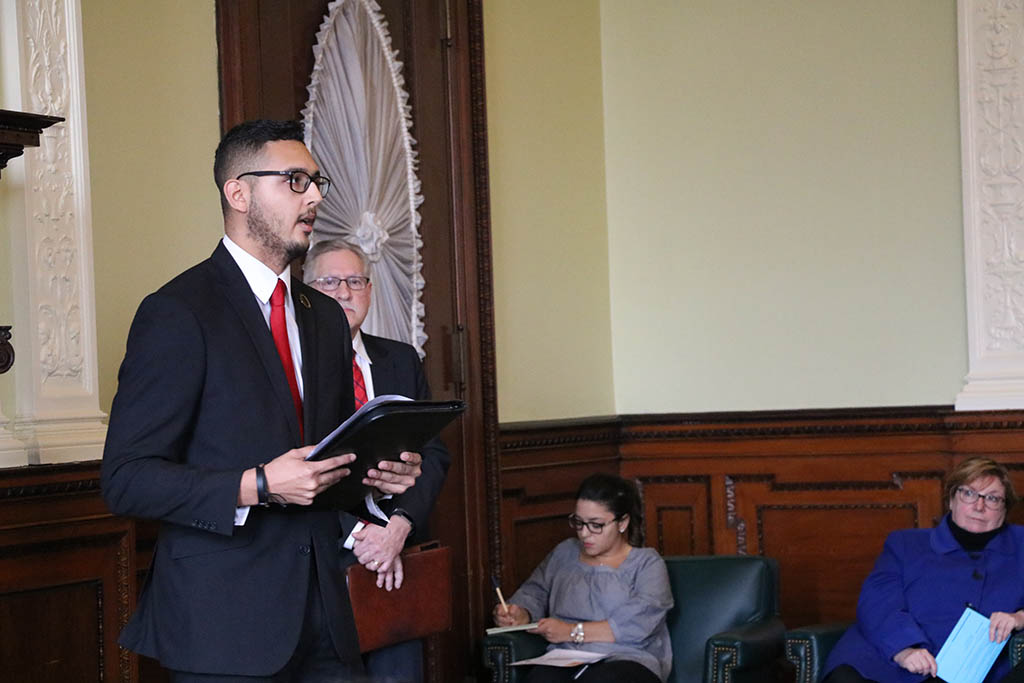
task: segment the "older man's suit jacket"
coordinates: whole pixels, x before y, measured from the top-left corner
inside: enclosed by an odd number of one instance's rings
[[[396,394],[419,400],[430,400],[430,390],[417,352],[411,345],[388,339],[362,333],[363,342],[371,361],[371,370],[375,395]],[[430,512],[443,484],[451,459],[449,452],[439,438],[433,438],[422,450],[422,473],[415,486],[387,501],[381,501],[381,508],[389,514],[394,508],[401,508],[409,512],[415,525],[415,531],[411,541],[427,540],[427,528]]]
[[[301,631],[313,560],[333,642],[343,661],[356,661],[358,650],[337,544],[342,522],[337,513],[295,506],[252,507],[243,527],[233,523],[242,471],[302,445],[296,411],[271,334],[248,283],[222,243],[209,259],[185,272],[143,301],[132,324],[111,413],[102,466],[102,492],[113,513],[162,520],[152,565],[137,610],[121,637],[121,645],[157,659],[172,670],[266,676],[282,668],[296,647]],[[305,443],[315,443],[353,411],[350,347],[337,341],[351,336],[342,310],[334,301],[293,279],[292,293],[301,340]]]

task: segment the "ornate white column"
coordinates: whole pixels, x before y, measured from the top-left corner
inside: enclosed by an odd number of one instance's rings
[[[20,99],[20,79],[18,51],[19,35],[16,8],[12,0],[0,0],[0,87],[0,108],[12,108]],[[23,176],[20,161],[16,161],[4,171],[0,184],[0,229],[0,238],[8,238],[12,225],[17,225],[23,218],[23,208],[18,200],[22,196]],[[27,463],[25,444],[15,438],[10,428],[10,420],[4,411],[4,405],[0,400],[0,468]],[[13,382],[14,371],[10,370],[7,374],[0,376],[0,382]],[[11,319],[3,319],[2,324],[11,325]],[[0,263],[0,267],[9,267],[10,263]],[[13,302],[13,293],[7,293]],[[15,260],[12,253],[8,260]],[[6,313],[6,308],[0,307]]]
[[[961,141],[969,367],[965,386],[956,399],[956,410],[1024,409],[1024,35],[1024,7],[1021,0],[958,0]]]
[[[89,180],[81,16],[79,0],[2,0],[4,23],[15,17],[17,32],[17,69],[6,63],[13,58],[7,49],[2,53],[5,83],[17,73],[20,94],[5,86],[3,107],[66,118],[42,133],[39,148],[26,150],[23,160],[13,160],[1,182],[21,182],[21,207],[8,206],[5,214],[21,218],[10,224],[13,285],[16,405],[11,430],[25,448],[20,464],[36,464],[100,458],[105,435],[104,414],[99,410]],[[18,203],[8,192],[7,204]]]

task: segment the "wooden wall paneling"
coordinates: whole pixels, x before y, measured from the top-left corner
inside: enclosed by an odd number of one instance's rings
[[[790,625],[853,618],[857,589],[870,569],[888,531],[909,526],[930,526],[942,513],[941,476],[953,464],[948,452],[949,438],[939,417],[915,414],[898,420],[842,415],[808,415],[798,413],[773,422],[757,419],[742,425],[720,421],[696,425],[624,424],[620,453],[622,474],[646,481],[709,477],[711,481],[711,545],[713,553],[765,554],[780,561],[782,611]],[[850,539],[836,540],[840,533],[849,533]]]
[[[242,121],[258,118],[296,119],[307,98],[307,88],[313,62],[312,47],[315,43],[315,36],[330,0],[308,0],[301,2],[286,0],[218,0],[216,9],[220,77],[221,125],[224,132]]]
[[[975,455],[991,456],[1007,466],[1016,486],[1024,492],[1024,410],[958,414],[943,405],[911,408],[790,411],[725,414],[623,416],[617,425],[609,418],[502,426],[503,528],[514,529],[518,519],[535,515],[538,505],[510,504],[511,484],[528,471],[535,481],[584,472],[617,460],[620,475],[639,481],[644,498],[648,544],[666,554],[711,553],[747,553],[773,556],[780,562],[782,613],[788,626],[852,618],[861,583],[872,567],[890,530],[932,526],[945,512],[941,479],[957,462]],[[594,451],[579,450],[567,471],[572,439],[591,440]],[[1024,504],[1009,514],[1011,521],[1024,522]]]
[[[563,498],[533,503],[525,514],[518,514],[511,525],[506,537],[511,548],[515,548],[516,552],[509,558],[507,566],[510,570],[503,590],[511,593],[527,579],[533,570],[554,546],[571,535],[566,518],[573,508],[571,503]]]
[[[744,551],[778,557],[782,570],[782,611],[788,625],[850,618],[861,584],[891,529],[929,526],[944,512],[940,477],[964,457],[988,455],[1006,464],[1017,487],[1024,492],[1024,412],[954,413],[941,407],[898,410],[798,411],[767,416],[648,416],[505,425],[502,429],[500,516],[491,517],[501,539],[502,586],[510,594],[556,542],[570,534],[563,523],[579,481],[593,471],[613,471],[638,480],[643,490],[650,543],[667,553]],[[110,517],[99,494],[99,463],[0,469],[0,654],[6,680],[160,681],[159,668],[136,676],[134,659],[115,642],[130,614],[152,550],[155,525]],[[444,681],[463,679],[450,671],[469,671],[477,654],[471,643],[453,669],[434,672]],[[1021,523],[1024,505],[1009,515]]]
[[[899,486],[883,480],[877,486],[836,482],[830,485],[778,485],[769,477],[737,477],[729,483],[736,488],[737,512],[736,526],[741,552],[769,556],[779,560],[782,609],[790,626],[851,619],[855,616],[856,592],[848,589],[860,585],[873,565],[890,530],[902,528],[931,527],[941,516],[941,471],[900,476]]]
[[[712,529],[711,478],[706,476],[676,476],[672,477],[639,478],[644,508],[645,545],[657,548],[663,556],[712,554]]]
[[[134,605],[134,535],[132,522],[109,516],[98,493],[98,464],[85,465],[29,467],[0,470],[0,654],[6,679],[44,683],[69,681],[135,681],[135,662],[115,642]]]

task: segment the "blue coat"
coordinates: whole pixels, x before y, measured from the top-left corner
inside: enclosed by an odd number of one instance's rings
[[[825,674],[843,664],[851,665],[864,676],[882,683],[914,683],[926,678],[900,668],[891,658],[898,652],[909,646],[925,647],[935,656],[968,603],[987,617],[994,611],[1013,613],[1024,606],[1024,526],[1011,525],[991,540],[981,553],[968,553],[956,542],[944,517],[936,528],[901,530],[890,534],[872,572],[865,581],[858,602],[856,623],[847,630],[830,654],[825,667]],[[984,681],[990,682],[1000,680],[1011,669],[1005,648]]]

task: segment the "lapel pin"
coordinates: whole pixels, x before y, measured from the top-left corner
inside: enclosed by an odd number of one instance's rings
[[[307,297],[304,293],[300,293],[299,299],[303,306],[308,309],[311,309],[311,303]]]

